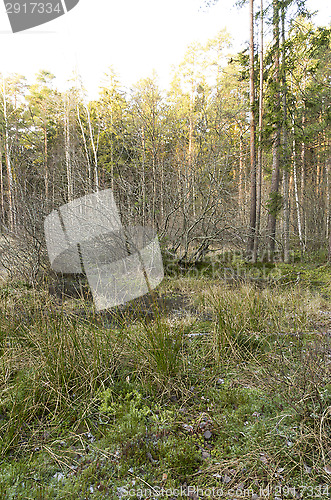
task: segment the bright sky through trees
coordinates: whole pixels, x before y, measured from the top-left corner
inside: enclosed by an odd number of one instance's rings
[[[151,75],[154,68],[157,72],[162,87],[166,87],[170,80],[171,67],[182,60],[187,45],[194,41],[204,41],[216,35],[219,30],[226,27],[235,41],[234,50],[239,50],[248,39],[249,34],[247,6],[239,10],[234,5],[234,0],[219,0],[218,4],[208,9],[200,9],[203,0],[121,0],[80,0],[78,6],[65,16],[33,30],[15,34],[11,33],[3,2],[0,3],[0,36],[2,48],[0,71],[5,74],[14,72],[25,75],[31,82],[35,73],[40,69],[46,69],[57,75],[57,85],[63,87],[76,69],[82,76],[83,82],[91,97],[96,97],[103,75],[109,66],[113,66],[125,86],[129,87],[140,79]],[[316,20],[317,24],[326,25],[330,22],[330,9],[328,0],[308,0],[311,9],[319,10]]]

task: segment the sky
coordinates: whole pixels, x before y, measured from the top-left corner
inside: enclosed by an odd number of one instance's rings
[[[234,41],[233,52],[240,50],[249,39],[248,6],[238,9],[233,6],[235,0],[220,0],[212,7],[201,9],[204,0],[81,0],[77,6],[65,15],[42,26],[23,32],[12,34],[5,9],[4,3],[0,0],[0,72],[4,74],[16,73],[24,75],[31,84],[35,74],[41,69],[46,69],[56,75],[56,85],[63,91],[75,71],[80,75],[90,98],[96,98],[105,73],[109,67],[113,67],[119,77],[124,88],[129,88],[141,78],[151,76],[154,69],[158,75],[161,88],[167,88],[171,80],[171,73],[173,66],[180,63],[189,44],[195,41],[205,42],[216,35],[220,29],[227,28]],[[319,11],[315,19],[317,25],[328,25],[331,21],[331,0],[308,0],[309,9]]]

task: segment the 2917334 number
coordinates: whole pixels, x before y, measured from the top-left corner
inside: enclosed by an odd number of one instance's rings
[[[51,14],[55,13],[60,14],[62,13],[62,9],[60,3],[55,4],[48,2],[30,2],[22,3],[15,2],[11,3],[5,3],[6,10],[8,14]]]

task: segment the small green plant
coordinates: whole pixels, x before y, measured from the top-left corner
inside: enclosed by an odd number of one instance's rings
[[[198,470],[202,462],[201,455],[198,450],[196,442],[190,437],[179,439],[180,438],[170,437],[161,447],[160,453],[164,455],[164,462],[167,469],[171,471],[172,476],[181,482],[188,481],[193,474]]]
[[[131,439],[144,433],[147,418],[151,415],[151,409],[145,404],[143,395],[136,390],[125,394],[120,394],[116,395],[111,389],[107,389],[100,394],[102,402],[99,409],[102,418],[104,416],[109,417],[109,421],[115,426],[116,432],[117,441]]]

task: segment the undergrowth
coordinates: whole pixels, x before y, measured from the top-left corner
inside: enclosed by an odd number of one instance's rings
[[[148,315],[140,314],[126,321],[124,314],[117,316],[110,327],[82,300],[59,302],[43,290],[32,289],[21,284],[4,285],[0,291],[0,428],[1,450],[0,499],[71,498],[166,498],[177,489],[181,499],[193,487],[205,492],[204,498],[218,498],[213,487],[226,493],[236,489],[270,498],[292,496],[309,498],[309,491],[320,491],[320,498],[327,493],[331,475],[331,347],[326,325],[330,318],[327,300],[307,287],[283,285],[263,288],[246,283],[235,287],[207,277],[200,279],[181,277],[165,280],[159,293],[168,296],[185,295],[194,309]],[[163,488],[169,494],[157,495]]]

